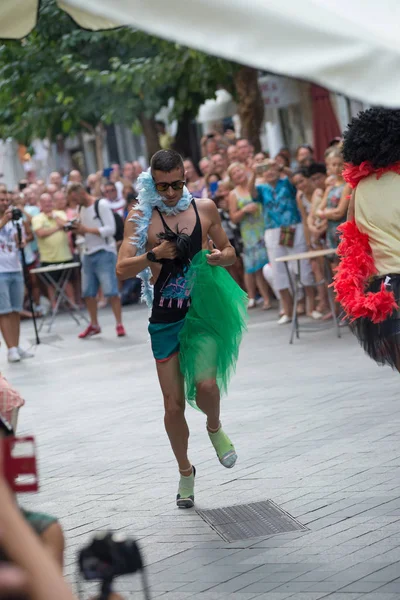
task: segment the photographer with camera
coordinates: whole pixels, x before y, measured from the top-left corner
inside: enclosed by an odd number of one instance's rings
[[[67,188],[67,196],[69,201],[79,206],[79,221],[74,224],[73,231],[84,237],[82,265],[82,292],[90,318],[90,325],[77,337],[84,339],[102,333],[98,322],[97,309],[97,295],[101,286],[105,297],[110,299],[110,303],[116,320],[116,333],[119,338],[126,335],[122,320],[121,303],[116,273],[117,253],[117,246],[115,237],[117,229],[115,218],[109,204],[108,200],[104,199],[97,200],[87,192],[81,183],[70,183]]]
[[[8,362],[18,362],[22,359],[32,357],[32,354],[23,350],[19,347],[20,327],[20,313],[23,307],[24,291],[24,281],[20,257],[20,248],[16,222],[22,223],[22,214],[20,210],[10,207],[6,188],[1,185],[0,190],[0,327],[2,335],[8,349]]]
[[[67,217],[64,211],[54,209],[54,201],[52,195],[45,193],[40,196],[40,205],[41,211],[39,215],[33,217],[32,222],[32,228],[37,237],[38,243],[41,266],[44,267],[51,265],[64,264],[72,261],[73,257],[70,248],[67,233]],[[72,284],[68,282],[65,289],[66,294],[72,303],[74,303],[74,294]],[[52,286],[48,286],[48,292],[52,306],[54,307],[55,297],[55,291]],[[55,281],[59,281],[63,272],[61,269],[52,274]]]

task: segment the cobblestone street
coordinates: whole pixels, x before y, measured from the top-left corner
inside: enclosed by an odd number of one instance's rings
[[[277,327],[275,314],[253,311],[229,397],[223,399],[223,425],[235,443],[240,458],[234,470],[222,469],[206,436],[204,416],[188,407],[187,416],[191,430],[190,456],[197,469],[196,508],[206,509],[271,499],[307,527],[307,531],[227,543],[192,510],[179,512],[174,503],[179,477],[163,424],[163,408],[146,329],[146,308],[136,307],[125,311],[126,338],[116,339],[111,312],[100,312],[103,335],[84,341],[77,339],[78,328],[67,315],[57,319],[53,330],[62,338],[37,347],[35,359],[7,366],[2,351],[4,374],[24,396],[27,405],[20,412],[20,433],[35,433],[39,445],[41,494],[23,498],[23,505],[58,515],[67,536],[66,574],[74,584],[76,553],[95,531],[108,528],[118,529],[138,539],[145,555],[153,598],[184,600],[195,597],[205,600],[236,599],[354,600],[392,600],[400,595],[400,415],[398,375],[375,365],[363,353],[346,328],[341,339],[335,339],[332,329],[304,335],[290,347],[288,326]],[[135,576],[121,580],[118,587],[127,597],[141,598],[141,578]],[[24,322],[23,341],[33,338],[32,325]]]

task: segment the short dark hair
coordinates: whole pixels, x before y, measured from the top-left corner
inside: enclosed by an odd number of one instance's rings
[[[314,151],[312,146],[308,144],[302,144],[298,146],[296,150],[296,157],[300,149],[306,149],[312,154],[314,154]]]
[[[72,193],[81,193],[82,191],[87,193],[89,191],[84,186],[82,183],[74,182],[69,182],[66,189],[67,196]]]
[[[290,167],[290,161],[288,157],[281,151],[277,154],[277,157],[279,157],[283,159],[286,165],[286,167]]]
[[[137,200],[137,194],[133,192],[129,192],[126,199],[128,204]]]
[[[115,183],[111,181],[108,181],[106,182],[104,187],[106,188],[107,187],[113,187],[111,188],[116,189],[116,187]]]
[[[314,162],[307,169],[308,173],[308,177],[310,177],[316,174],[322,174],[326,175],[327,174],[326,165],[323,163]]]
[[[157,152],[152,156],[151,163],[151,172],[160,171],[168,173],[175,169],[180,168],[184,173],[184,168],[182,156],[177,152],[171,149],[161,150]]]
[[[310,170],[304,167],[298,167],[293,173],[292,178],[296,176],[297,175],[302,175],[303,177],[308,179],[310,176],[309,171]]]
[[[365,161],[370,161],[374,168],[386,167],[392,165],[400,160],[400,147],[399,143],[400,129],[400,109],[393,109],[378,107],[361,112],[351,121],[344,134],[343,153],[345,162],[349,162],[355,165],[359,165]]]

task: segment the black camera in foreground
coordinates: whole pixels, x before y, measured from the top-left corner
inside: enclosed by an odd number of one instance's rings
[[[21,210],[17,208],[13,207],[12,210],[11,215],[12,221],[18,221],[23,218],[23,214]]]
[[[145,575],[144,566],[141,553],[137,544],[133,539],[127,538],[124,534],[112,532],[98,533],[92,540],[89,545],[85,547],[79,552],[78,561],[80,572],[85,580],[90,581],[101,581],[101,600],[107,600],[112,591],[112,584],[114,579],[121,576],[135,573],[139,571],[142,573],[144,594],[146,598],[149,598],[148,588]]]

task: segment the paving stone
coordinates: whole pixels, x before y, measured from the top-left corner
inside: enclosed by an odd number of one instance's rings
[[[382,582],[376,582],[361,580],[353,583],[345,587],[343,586],[341,589],[342,592],[371,592],[379,588],[382,588]],[[389,591],[394,591],[393,589]],[[400,587],[399,590],[400,592]]]
[[[335,593],[326,595],[328,596],[322,596],[328,600],[356,600],[359,598],[364,597],[368,599],[369,595],[362,595],[358,593],[342,593],[339,592]]]
[[[399,595],[400,593],[400,579],[397,580],[380,587],[379,588],[379,593],[385,594],[389,592],[390,593],[395,593]]]
[[[399,596],[400,595],[388,592],[381,592],[382,588],[377,592],[373,592],[368,594],[361,595],[364,600],[398,600]]]

